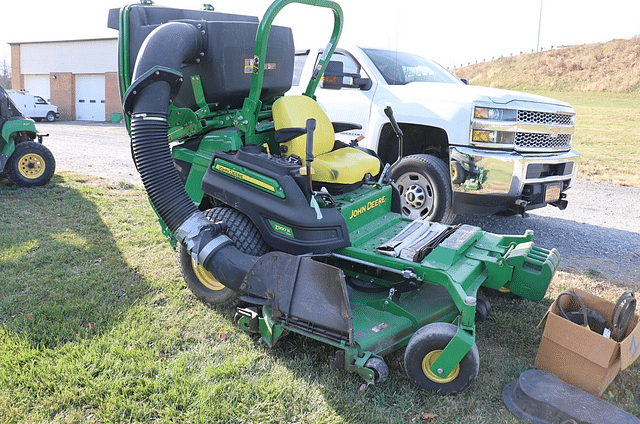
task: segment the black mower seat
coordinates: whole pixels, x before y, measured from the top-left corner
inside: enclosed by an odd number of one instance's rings
[[[275,101],[272,109],[275,129],[305,127],[307,119],[312,118],[316,119],[316,127],[314,134],[313,152],[314,156],[312,181],[320,183],[351,185],[361,182],[367,174],[374,176],[380,172],[380,163],[379,159],[360,150],[350,147],[343,147],[334,150],[335,140],[335,134],[333,125],[324,111],[316,101],[306,95],[282,97]],[[302,160],[302,165],[305,166],[306,148],[306,136],[303,135],[281,144],[286,146],[286,155],[298,155]]]

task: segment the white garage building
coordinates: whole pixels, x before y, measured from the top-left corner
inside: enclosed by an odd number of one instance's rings
[[[62,120],[113,121],[122,114],[121,109],[117,75],[117,38],[113,38],[46,42],[11,43],[12,73],[12,89],[24,90],[47,99],[58,107]]]

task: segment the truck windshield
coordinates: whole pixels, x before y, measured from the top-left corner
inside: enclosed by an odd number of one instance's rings
[[[367,56],[371,59],[386,81],[390,85],[403,85],[412,82],[432,82],[462,84],[461,81],[448,71],[436,63],[417,55],[389,50],[377,49],[363,49]]]

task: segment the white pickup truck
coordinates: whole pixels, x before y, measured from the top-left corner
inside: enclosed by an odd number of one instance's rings
[[[45,119],[49,122],[54,122],[60,115],[57,106],[51,104],[41,97],[24,91],[9,90],[8,93],[13,102],[23,115],[37,121]]]
[[[409,217],[451,223],[457,214],[521,213],[550,204],[564,209],[567,204],[565,191],[575,182],[579,154],[571,149],[575,112],[567,102],[530,94],[469,85],[435,63],[417,55],[382,49],[338,46],[316,92],[317,99],[333,122],[350,122],[361,125],[362,129],[345,131],[336,135],[340,141],[349,142],[360,136],[359,146],[374,150],[384,163],[394,163],[398,156],[399,143],[384,109],[390,105],[403,134],[402,160],[391,169],[391,176],[400,191],[403,214]],[[302,92],[299,81],[309,81],[322,50],[297,51],[292,92]]]

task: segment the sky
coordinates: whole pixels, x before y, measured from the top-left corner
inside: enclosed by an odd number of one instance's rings
[[[381,47],[413,52],[432,59],[449,68],[511,55],[559,46],[604,42],[620,38],[625,39],[640,35],[640,0],[634,0],[439,0],[337,0],[344,12],[345,20],[341,41],[373,47]],[[117,37],[117,32],[106,27],[108,10],[128,4],[126,0],[13,0],[2,6],[2,23],[0,27],[0,58],[10,62],[10,42],[51,41]],[[293,27],[296,48],[326,44],[332,29],[333,19],[330,10],[296,4],[291,4],[283,9],[274,23]],[[204,2],[212,4],[216,11],[245,14],[261,17],[270,4],[270,0],[156,0],[155,5],[195,9],[201,9]]]

